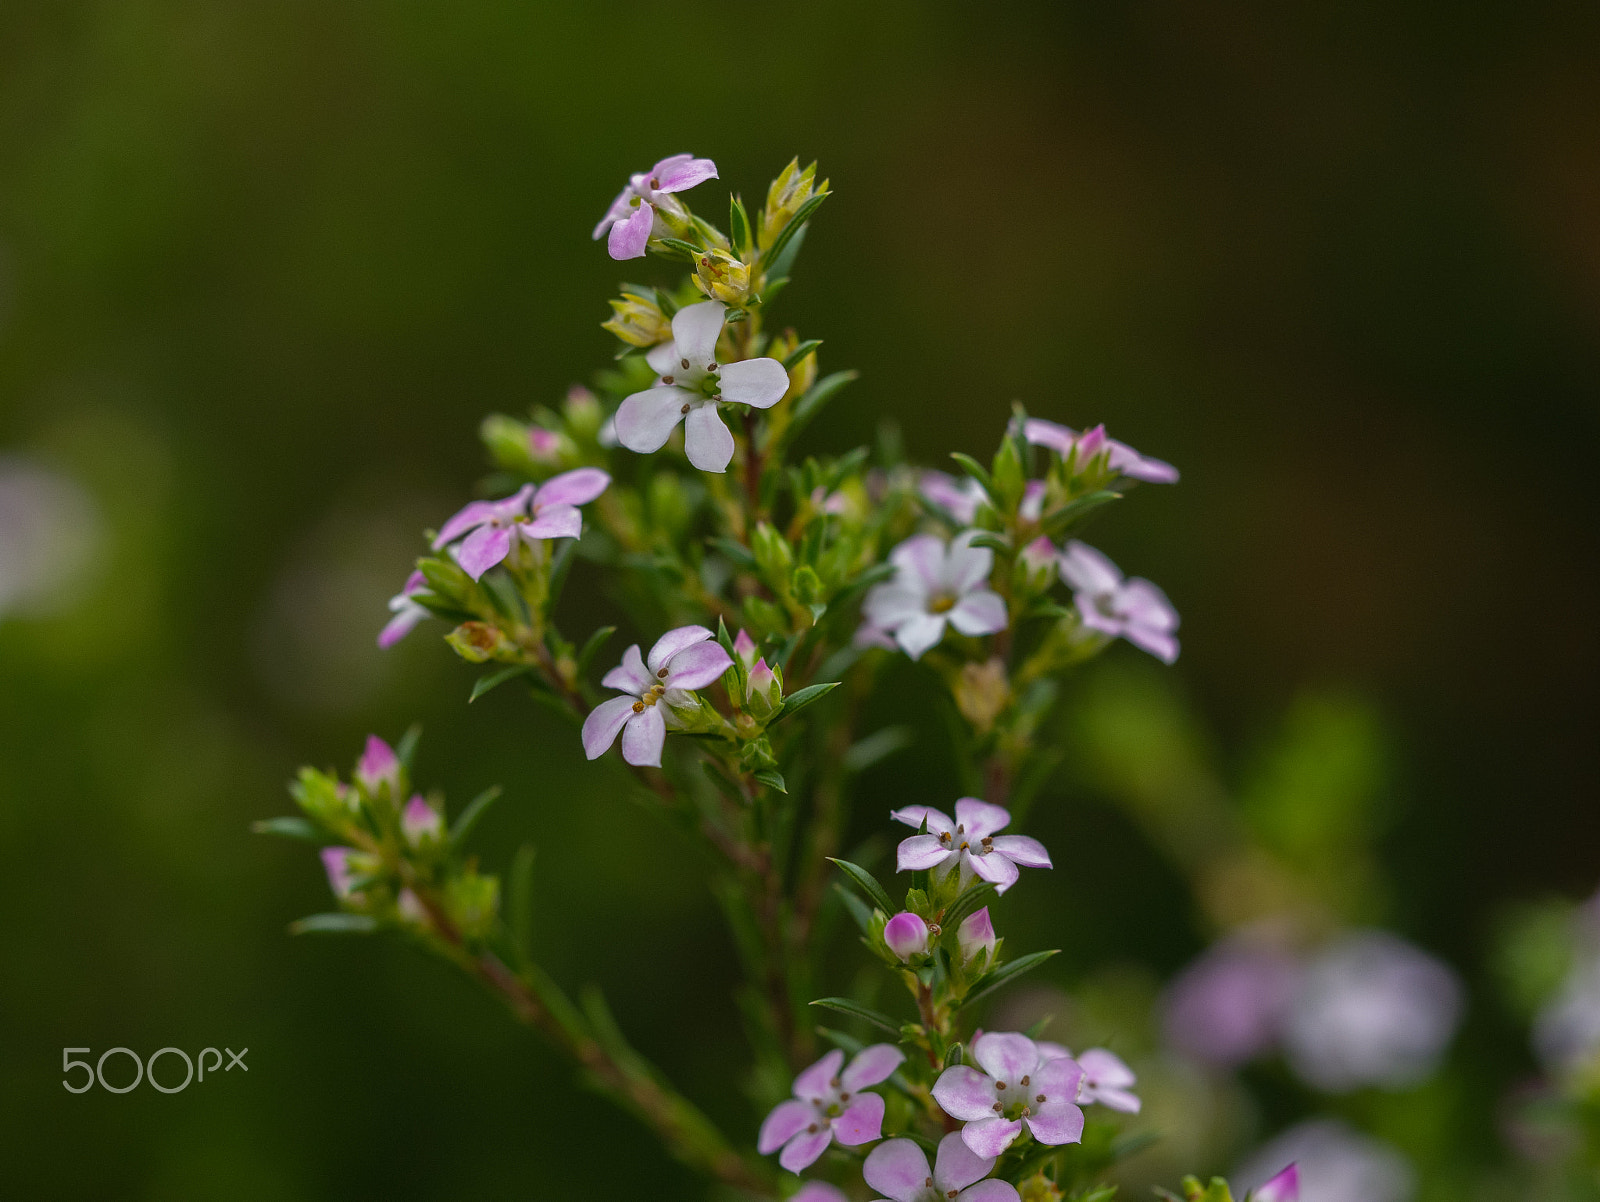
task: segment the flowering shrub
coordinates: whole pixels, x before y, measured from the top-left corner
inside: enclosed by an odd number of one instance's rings
[[[1107,1048],[1074,1053],[1031,1032],[974,1030],[978,1006],[1051,957],[1047,949],[1011,955],[987,904],[1054,864],[1049,850],[1017,828],[1056,756],[1038,737],[1066,674],[1120,637],[1168,664],[1178,656],[1177,615],[1164,595],[1073,536],[1091,516],[1141,483],[1175,483],[1178,471],[1092,429],[1080,433],[1015,410],[987,464],[957,453],[962,478],[904,465],[891,446],[798,458],[795,440],[855,376],[819,371],[819,342],[768,324],[829,184],[791,162],[754,215],[734,196],[725,231],[691,210],[684,194],[718,175],[712,161],[678,154],[631,178],[594,232],[617,261],[648,257],[689,270],[676,284],[625,284],[605,326],[623,344],[615,363],[555,410],[485,421],[494,497],[472,501],[438,527],[378,638],[387,647],[435,617],[460,658],[486,667],[473,696],[515,680],[569,720],[586,756],[632,774],[657,807],[700,836],[728,869],[721,899],[744,953],[756,1081],[769,1083],[765,1121],[724,1133],[628,1046],[597,992],[575,1003],[513,932],[499,878],[480,872],[466,845],[492,791],[449,818],[443,798],[413,788],[414,734],[392,747],[374,737],[349,779],[306,768],[292,790],[303,816],[263,822],[264,831],[318,841],[338,910],[296,923],[301,931],[400,930],[469,973],[570,1057],[595,1086],[640,1118],[683,1163],[746,1197],[861,1198],[866,1186],[897,1202],[1109,1199],[1108,1171],[1143,1140],[1121,1130],[1142,1109],[1134,1071]],[[847,779],[896,746],[857,730],[862,702],[894,656],[907,656],[946,692],[983,797],[938,796],[883,816],[912,829],[895,856],[904,894],[840,854]],[[844,913],[905,999],[892,1013],[847,996],[812,997],[828,912]],[[553,615],[573,569],[616,578],[643,638],[596,680],[612,629],[563,633]],[[1298,1197],[1291,1167],[1256,1192],[1258,1202]],[[1224,1202],[1228,1185],[1186,1180],[1185,1198]],[[881,1040],[870,1045],[816,1021],[830,1015]]]

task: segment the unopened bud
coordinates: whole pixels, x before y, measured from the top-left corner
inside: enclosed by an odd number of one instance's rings
[[[781,680],[765,662],[764,658],[758,658],[749,672],[746,694],[747,707],[758,718],[765,718],[778,708],[782,701],[782,689]]]
[[[478,621],[470,621],[462,624],[446,636],[446,640],[462,658],[472,663],[480,663],[499,658],[515,658],[516,649],[497,627]]]
[[[537,463],[545,465],[554,465],[561,461],[563,454],[570,446],[570,441],[558,433],[536,426],[529,426],[527,439],[530,457]]]
[[[985,954],[992,958],[996,944],[996,938],[987,906],[971,914],[960,923],[957,932],[958,944],[963,964],[971,963],[979,954]]]
[[[403,810],[401,817],[402,832],[408,843],[414,847],[437,840],[443,832],[443,820],[439,812],[420,795],[413,795]]]
[[[769,187],[759,235],[759,245],[764,250],[769,247],[803,204],[815,194],[825,194],[828,190],[828,183],[825,179],[820,186],[815,184],[816,162],[801,170],[796,157],[785,168]]]
[[[884,940],[889,949],[903,962],[909,961],[912,956],[926,952],[929,941],[929,928],[922,918],[910,912],[901,912],[888,920],[884,930]]]
[[[731,306],[743,306],[750,296],[750,271],[747,265],[723,251],[711,249],[700,252],[695,261],[695,285],[707,296]]]
[[[401,765],[393,749],[383,740],[370,734],[354,774],[357,781],[369,796],[378,797],[387,786],[389,797],[397,802],[400,785]]]
[[[568,428],[574,436],[581,438],[596,438],[605,420],[604,411],[595,395],[588,389],[579,385],[570,389],[563,405],[563,413]]]
[[[358,897],[356,879],[360,876],[372,873],[378,865],[373,856],[345,847],[326,847],[321,850],[321,857],[332,891],[341,900],[351,900]]]
[[[758,656],[758,650],[755,642],[744,629],[740,628],[734,638],[733,643],[734,656],[748,672],[752,668]]]
[[[1055,581],[1060,552],[1049,539],[1041,535],[1026,545],[1017,556],[1015,570],[1020,591],[1030,595],[1045,592]]]
[[[648,294],[624,288],[621,299],[613,299],[609,303],[613,310],[613,316],[602,324],[602,328],[611,332],[630,345],[643,348],[651,347],[672,338],[670,322],[659,306],[653,294]]]

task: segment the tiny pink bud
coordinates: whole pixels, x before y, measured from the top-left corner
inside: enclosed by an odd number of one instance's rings
[[[987,906],[966,917],[960,924],[957,933],[958,943],[963,963],[971,962],[978,954],[986,952],[992,957],[996,943],[996,938]]]
[[[528,434],[529,450],[532,457],[536,460],[544,462],[553,462],[558,456],[561,440],[557,433],[535,426],[529,428]]]
[[[777,681],[772,671],[765,663],[764,658],[758,658],[755,662],[749,673],[747,696],[766,695]]]
[[[748,672],[751,669],[757,657],[757,648],[755,643],[742,627],[734,637],[733,646],[735,656]]]
[[[1040,536],[1026,545],[1018,556],[1018,562],[1027,572],[1053,578],[1059,557],[1059,551],[1047,537]]]
[[[377,796],[384,785],[388,785],[391,797],[399,791],[400,763],[394,751],[386,742],[374,735],[370,735],[355,772],[356,780],[369,795]]]
[[[1105,449],[1107,441],[1104,425],[1100,424],[1080,435],[1076,443],[1078,462],[1080,467]]]
[[[403,834],[412,846],[418,846],[425,841],[436,839],[442,834],[442,818],[439,812],[420,795],[413,795],[402,813],[401,820]]]
[[[923,919],[911,912],[902,912],[889,919],[884,931],[884,939],[890,950],[903,961],[909,961],[911,956],[925,952],[929,941],[929,930]]]
[[[1297,1165],[1292,1163],[1252,1194],[1253,1202],[1298,1202],[1300,1196]]]
[[[353,892],[353,874],[349,859],[354,854],[351,849],[343,847],[324,847],[320,854],[332,890],[339,899],[349,898]]]

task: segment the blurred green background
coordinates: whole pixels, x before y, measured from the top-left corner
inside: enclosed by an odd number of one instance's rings
[[[467,984],[397,942],[289,939],[285,923],[329,904],[314,856],[246,833],[250,820],[289,811],[282,785],[299,762],[349,766],[364,735],[424,723],[419,772],[459,804],[494,781],[508,789],[479,836],[488,867],[501,871],[522,839],[539,843],[537,940],[559,979],[601,981],[635,1041],[743,1139],[757,1123],[734,1085],[743,1060],[728,992],[737,970],[691,850],[596,785],[573,735],[507,689],[466,708],[471,675],[427,629],[385,656],[372,643],[426,526],[460,505],[481,469],[477,420],[556,399],[613,353],[599,325],[616,282],[660,270],[613,264],[587,235],[628,173],[681,150],[715,158],[723,178],[688,198],[717,219],[726,185],[752,198],[793,153],[818,160],[835,185],[778,314],[864,376],[809,437],[814,448],[853,446],[890,415],[919,459],[991,450],[1013,399],[1072,426],[1095,423],[1185,472],[1176,490],[1145,489],[1093,533],[1126,570],[1160,581],[1184,616],[1184,658],[1160,678],[1120,646],[1095,682],[1171,706],[1218,781],[1241,790],[1306,696],[1354,697],[1380,727],[1388,818],[1379,853],[1386,921],[1457,966],[1473,989],[1447,1116],[1407,1147],[1427,1171],[1494,1158],[1495,1099],[1532,1065],[1522,1031],[1484,986],[1487,931],[1508,899],[1588,892],[1600,876],[1596,434],[1600,418],[1600,10],[1583,3],[1272,5],[726,4],[11,2],[0,11],[0,452],[64,471],[93,498],[93,564],[53,605],[0,611],[0,1192],[34,1198],[593,1197],[600,1141],[607,1196],[697,1197],[694,1183]],[[1182,881],[1072,742],[1032,821],[1059,869],[996,917],[1023,945],[1064,947],[1054,983],[1145,996],[1206,940]],[[63,1091],[61,1048],[249,1047],[248,1065],[174,1095]],[[879,830],[890,803],[946,798],[948,774],[931,726],[922,744],[869,775],[857,799],[859,837]],[[1302,1104],[1266,1089],[1253,1129],[1273,1130]],[[1227,1169],[1239,1143],[1194,1144],[1201,1169]]]

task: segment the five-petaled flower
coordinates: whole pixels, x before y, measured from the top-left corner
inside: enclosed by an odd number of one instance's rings
[[[1053,1146],[1080,1141],[1085,1117],[1076,1102],[1083,1071],[1075,1059],[1044,1055],[1030,1038],[1018,1033],[987,1033],[974,1040],[970,1051],[980,1068],[957,1064],[943,1071],[933,1087],[933,1096],[948,1115],[965,1123],[960,1136],[971,1151],[981,1157],[996,1157],[1022,1133],[1024,1124],[1037,1142]]]
[[[1103,424],[1080,434],[1069,428],[1043,419],[1029,419],[1024,424],[1023,433],[1027,442],[1053,449],[1065,460],[1076,448],[1079,468],[1101,453],[1107,453],[1110,470],[1132,479],[1154,483],[1175,483],[1179,478],[1178,470],[1166,462],[1142,455],[1127,445],[1106,436]]]
[[[662,708],[687,708],[695,704],[690,692],[715,682],[733,661],[707,628],[693,624],[667,632],[654,644],[646,660],[637,644],[628,647],[620,666],[606,674],[601,684],[628,694],[604,701],[590,712],[582,727],[582,743],[590,761],[607,751],[621,732],[623,760],[637,766],[659,766],[668,722]]]
[[[418,624],[431,615],[429,610],[413,599],[417,593],[427,590],[427,582],[422,572],[418,569],[410,575],[400,593],[389,599],[388,607],[393,615],[380,632],[377,640],[380,648],[387,649],[404,637]]]
[[[893,819],[919,829],[926,823],[927,831],[901,841],[896,855],[899,872],[959,866],[963,885],[975,875],[995,885],[996,893],[1003,893],[1019,878],[1018,866],[1052,868],[1048,852],[1037,840],[1023,835],[995,835],[1010,823],[1009,811],[973,798],[960,798],[955,805],[955,822],[939,810],[917,804],[890,812]]]
[[[638,453],[651,453],[663,447],[680,421],[685,423],[685,454],[696,468],[709,472],[724,473],[734,453],[734,438],[718,412],[718,402],[738,403],[764,409],[776,404],[788,390],[789,378],[781,362],[772,358],[755,358],[720,364],[716,358],[716,345],[725,321],[726,306],[714,299],[683,307],[672,318],[673,339],[652,349],[645,358],[659,376],[658,384],[624,398],[615,415],[615,434],[620,444]]]
[[[879,1139],[885,1104],[881,1096],[864,1090],[887,1079],[906,1058],[899,1049],[887,1043],[864,1047],[845,1068],[843,1052],[836,1049],[800,1073],[793,1083],[793,1098],[779,1103],[762,1123],[758,1138],[758,1151],[764,1156],[782,1147],[779,1162],[783,1168],[796,1173],[813,1163],[835,1138],[843,1146],[855,1146]]]
[[[1179,625],[1179,617],[1161,589],[1147,580],[1136,578],[1125,580],[1121,571],[1104,554],[1077,540],[1068,543],[1060,559],[1060,576],[1074,591],[1075,603],[1084,625],[1108,635],[1122,637],[1170,665],[1179,655],[1179,643],[1174,633]]]
[[[597,240],[609,230],[608,252],[615,261],[643,257],[652,232],[665,235],[668,231],[660,225],[659,209],[679,216],[683,208],[672,196],[718,176],[714,161],[694,158],[691,154],[680,154],[661,160],[650,171],[634,174],[592,233]]]
[[[1097,1103],[1121,1112],[1136,1114],[1141,1110],[1141,1100],[1130,1089],[1136,1082],[1136,1075],[1119,1057],[1104,1048],[1092,1048],[1081,1053],[1075,1058],[1084,1072],[1077,1099],[1079,1103]]]
[[[508,556],[517,537],[527,541],[579,537],[583,525],[578,507],[595,499],[609,486],[612,477],[598,468],[580,468],[552,477],[539,486],[526,485],[503,501],[473,501],[448,520],[432,542],[435,551],[462,538],[454,557],[474,581]]]
[[[862,607],[870,630],[890,635],[903,651],[915,660],[943,638],[947,623],[966,636],[990,635],[1006,628],[1008,618],[1004,599],[986,585],[994,563],[991,549],[971,545],[979,531],[967,530],[956,536],[947,546],[935,535],[917,535],[896,546],[889,557],[896,570],[894,578],[871,588]]]
[[[993,1168],[996,1159],[977,1155],[965,1144],[959,1134],[953,1132],[944,1136],[938,1145],[934,1166],[930,1173],[926,1154],[913,1140],[901,1138],[886,1141],[871,1152],[863,1163],[862,1174],[868,1185],[895,1202],[1018,1202],[1019,1195],[1014,1185],[1000,1180],[983,1180]]]

